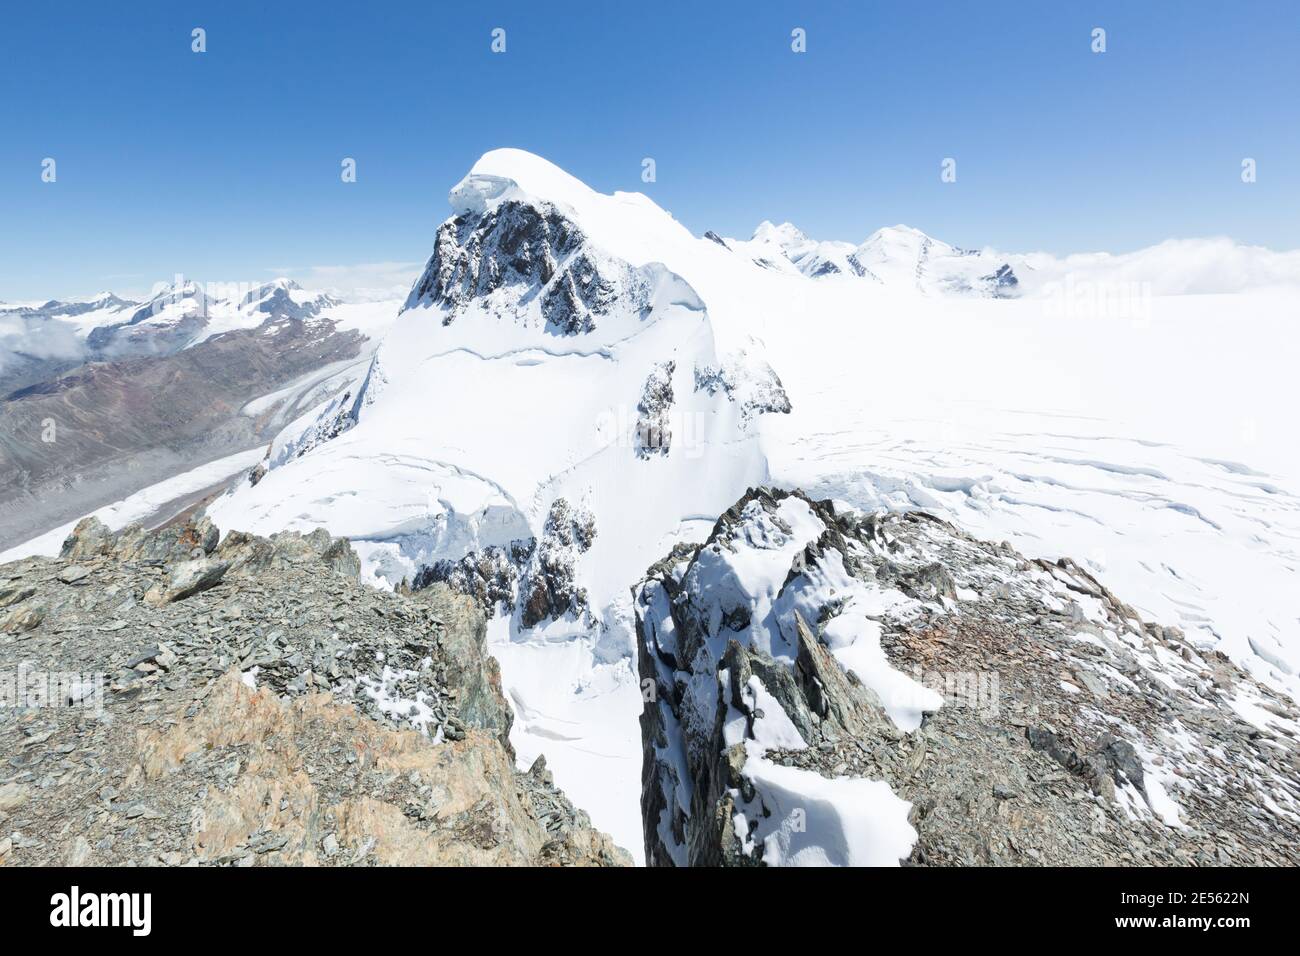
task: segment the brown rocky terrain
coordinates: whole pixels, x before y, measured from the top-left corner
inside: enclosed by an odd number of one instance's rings
[[[540,759],[527,773],[516,769],[508,737],[510,718],[495,663],[484,651],[484,617],[474,602],[438,584],[410,597],[378,591],[355,580],[359,564],[347,542],[327,535],[224,536],[201,514],[152,533],[133,526],[114,534],[93,518],[80,523],[58,559],[32,558],[0,566],[0,668],[8,697],[0,733],[0,865],[627,865],[631,860],[567,801]]]

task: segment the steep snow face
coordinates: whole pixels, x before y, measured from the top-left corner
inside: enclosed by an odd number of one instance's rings
[[[439,229],[432,258],[374,361],[385,383],[381,394],[357,382],[367,399],[354,424],[304,454],[276,457],[266,478],[228,503],[236,526],[325,522],[351,537],[376,544],[374,562],[393,583],[435,559],[462,557],[464,549],[507,544],[524,529],[538,532],[552,502],[563,496],[597,513],[599,535],[590,555],[591,592],[613,600],[681,523],[722,508],[735,485],[764,476],[753,419],[789,406],[769,365],[721,345],[744,343],[743,333],[724,335],[696,288],[677,271],[709,244],[692,236],[644,197],[600,196],[537,157],[505,149],[484,157],[450,195],[455,215]],[[642,455],[646,405],[675,437],[666,454]],[[302,447],[296,436],[285,435],[277,448]],[[292,430],[321,433],[317,422],[299,423]],[[340,409],[327,405],[318,415],[332,419]],[[724,250],[715,251],[715,262],[731,260]]]
[[[268,472],[211,507],[217,525],[262,533],[323,526],[353,539],[372,580],[391,587],[423,570],[491,598],[490,638],[517,716],[511,738],[524,762],[544,752],[560,784],[621,844],[639,853],[640,689],[629,658],[633,642],[629,587],[676,542],[706,538],[719,513],[753,485],[798,486],[861,508],[928,508],[992,540],[1009,539],[1030,556],[1073,555],[1154,622],[1181,627],[1200,646],[1219,646],[1266,682],[1300,695],[1298,459],[1290,436],[1293,295],[1267,292],[1195,297],[1152,295],[1137,313],[1108,311],[1104,302],[1028,295],[1005,301],[978,284],[1004,259],[962,252],[905,229],[883,230],[850,253],[871,275],[811,278],[794,262],[849,254],[841,247],[807,246],[792,227],[763,229],[761,257],[732,241],[695,237],[642,194],[599,194],[535,155],[502,149],[486,154],[451,192],[452,217],[439,228],[430,260],[370,367],[350,370],[338,397],[292,423],[276,441]],[[592,519],[594,533],[562,541],[547,527],[559,501]]]

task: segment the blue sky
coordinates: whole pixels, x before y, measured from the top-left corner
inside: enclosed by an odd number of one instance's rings
[[[423,262],[450,188],[487,149],[512,145],[540,153],[601,190],[643,189],[693,230],[747,236],[760,219],[791,220],[814,237],[859,240],[881,225],[905,222],[958,245],[1049,251],[1130,250],[1171,237],[1223,235],[1276,248],[1300,247],[1300,4],[1293,2],[1002,2],[492,3],[174,2],[8,4],[0,48],[0,300],[146,289],[178,272],[206,281],[252,281],[278,273],[345,276],[357,264]],[[357,159],[358,182],[340,182],[341,158]],[[1258,182],[1240,182],[1242,157],[1257,159]],[[191,29],[206,28],[208,52],[191,53]],[[489,51],[492,28],[506,28],[507,53]],[[939,182],[944,157],[957,159],[957,183]],[[793,27],[807,29],[807,54],[789,49]],[[641,159],[656,159],[658,182],[641,183]],[[1091,53],[1090,32],[1107,29],[1107,53]],[[39,180],[44,157],[57,160],[57,183]]]

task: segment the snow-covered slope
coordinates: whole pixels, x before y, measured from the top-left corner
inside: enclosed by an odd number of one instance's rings
[[[209,509],[218,525],[263,533],[320,526],[353,539],[369,575],[391,587],[403,580],[454,579],[493,611],[492,640],[516,714],[513,740],[524,762],[544,751],[558,781],[620,843],[639,852],[640,690],[632,664],[631,586],[679,540],[704,540],[719,513],[754,484],[798,485],[863,509],[927,507],[984,537],[1007,538],[1032,557],[1071,554],[1153,621],[1182,628],[1199,647],[1218,646],[1268,684],[1300,695],[1298,464],[1288,419],[1295,338],[1283,332],[1297,300],[1290,291],[1195,297],[1152,294],[1140,315],[1115,314],[1097,300],[967,295],[1004,260],[962,253],[907,229],[883,230],[850,252],[773,226],[749,245],[693,235],[642,194],[598,194],[540,158],[513,149],[486,154],[450,193],[453,216],[439,228],[431,261],[369,367],[353,371],[340,394],[284,428],[261,480],[243,485]],[[829,280],[820,265],[851,257],[881,281]]]

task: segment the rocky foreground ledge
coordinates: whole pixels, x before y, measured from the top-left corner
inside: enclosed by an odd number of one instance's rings
[[[778,489],[753,489],[721,517],[704,545],[681,546],[653,568],[635,593],[641,676],[651,690],[641,720],[644,748],[642,810],[650,865],[862,864],[1001,865],[1295,865],[1300,862],[1300,716],[1291,700],[1258,683],[1218,652],[1193,647],[1178,630],[1148,623],[1073,562],[1030,561],[1007,546],[981,542],[924,513],[863,515]]]
[[[438,584],[410,597],[382,592],[357,582],[359,563],[348,542],[325,533],[224,536],[202,515],[152,533],[135,526],[113,533],[94,518],[81,521],[56,559],[30,558],[0,566],[0,705],[0,865],[629,865],[630,858],[564,798],[541,760],[526,773],[517,770],[507,737],[511,720],[495,663],[485,651],[485,621],[473,602]]]

